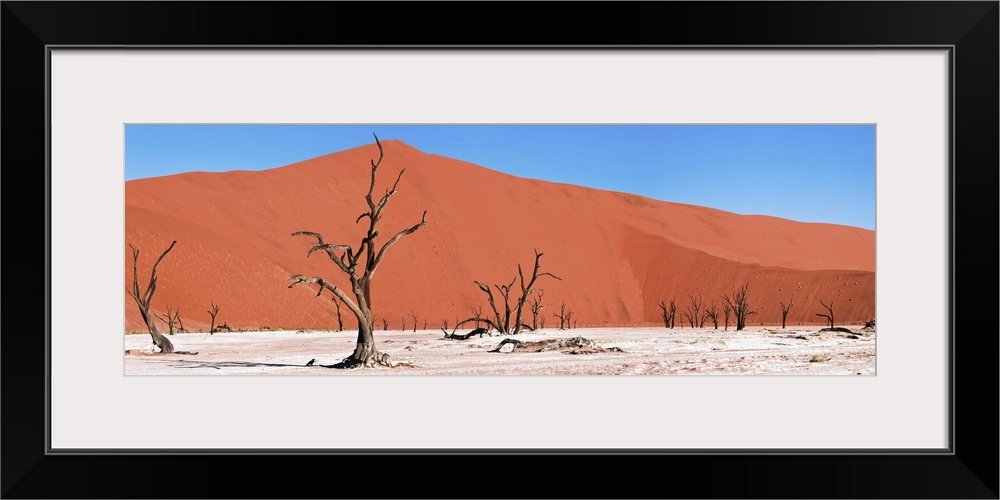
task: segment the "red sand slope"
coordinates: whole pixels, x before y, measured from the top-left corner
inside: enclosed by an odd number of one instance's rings
[[[822,324],[817,296],[834,303],[837,323],[858,323],[875,316],[875,232],[852,227],[798,222],[763,216],[743,216],[708,208],[656,201],[638,196],[514,177],[461,161],[423,153],[400,141],[384,141],[385,158],[380,168],[376,194],[384,193],[403,167],[406,171],[380,225],[380,242],[417,222],[427,209],[427,225],[391,247],[374,280],[372,295],[377,316],[389,318],[389,329],[399,329],[402,317],[414,310],[432,328],[470,316],[471,306],[490,307],[472,280],[507,284],[516,274],[518,262],[528,271],[533,263],[533,247],[544,253],[541,268],[563,279],[541,278],[537,285],[545,290],[547,327],[558,323],[551,315],[563,300],[576,314],[579,326],[647,325],[660,323],[658,302],[675,298],[681,311],[694,294],[722,306],[721,296],[745,281],[750,283],[749,300],[759,313],[750,317],[751,325],[780,323],[779,302],[795,297],[788,324]],[[140,281],[145,287],[153,261],[174,239],[179,242],[162,263],[152,309],[163,315],[167,307],[179,308],[186,329],[207,329],[211,301],[221,306],[218,320],[236,328],[281,327],[285,329],[336,327],[335,307],[328,293],[319,298],[307,287],[288,288],[290,274],[320,275],[346,286],[344,275],[320,251],[306,258],[312,240],[290,234],[303,229],[322,233],[327,241],[357,246],[367,226],[354,220],[367,209],[364,198],[370,179],[370,159],[378,157],[374,144],[262,172],[192,173],[126,182],[126,241],[140,248]],[[124,293],[127,331],[145,329],[132,299]],[[123,247],[125,284],[132,282],[131,253]],[[356,322],[344,307],[345,328]]]

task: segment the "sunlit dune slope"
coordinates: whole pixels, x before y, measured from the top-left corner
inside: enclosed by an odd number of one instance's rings
[[[388,319],[389,329],[399,329],[403,318],[412,330],[411,311],[419,314],[418,327],[439,328],[445,318],[452,324],[471,315],[471,307],[490,307],[473,280],[507,285],[517,273],[517,263],[530,273],[536,249],[543,253],[542,269],[563,279],[541,278],[536,285],[545,290],[543,315],[549,328],[559,322],[552,315],[564,300],[580,326],[650,325],[661,323],[658,303],[675,299],[681,312],[694,296],[718,306],[722,322],[722,295],[749,282],[749,303],[759,312],[750,317],[750,324],[780,324],[780,301],[795,303],[787,319],[790,325],[823,323],[818,297],[834,306],[837,323],[861,323],[875,315],[875,232],[839,225],[804,223],[764,216],[743,216],[704,207],[663,202],[626,194],[515,177],[462,161],[424,153],[404,143],[384,140],[385,157],[379,170],[376,198],[389,188],[402,168],[406,170],[378,228],[378,246],[401,229],[417,224],[426,209],[427,225],[391,246],[374,279],[372,294],[375,314]],[[159,266],[153,309],[160,314],[178,307],[187,330],[208,329],[210,302],[220,305],[218,321],[234,328],[336,328],[338,315],[328,292],[316,298],[315,288],[288,288],[290,274],[320,275],[346,287],[347,279],[321,251],[306,257],[313,240],[291,233],[304,230],[321,233],[329,243],[360,244],[368,221],[354,222],[368,208],[364,198],[370,179],[370,160],[379,156],[374,144],[260,172],[192,173],[126,182],[126,242],[140,248],[139,278],[144,287],[153,262],[174,239],[178,243]],[[132,299],[124,293],[127,331],[145,329]],[[123,244],[123,281],[130,286],[132,279],[131,251]],[[357,324],[345,306],[342,311],[346,329]]]

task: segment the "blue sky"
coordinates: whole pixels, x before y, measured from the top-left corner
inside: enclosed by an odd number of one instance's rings
[[[875,125],[389,125],[370,124],[364,125],[126,125],[125,130],[125,180],[176,174],[189,171],[263,170],[374,142],[373,131],[382,140],[399,139],[427,153],[456,158],[513,175],[637,194],[660,200],[700,205],[742,214],[761,214],[808,222],[823,222],[875,229]]]

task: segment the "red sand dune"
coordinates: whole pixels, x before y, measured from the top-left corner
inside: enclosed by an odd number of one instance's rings
[[[407,169],[380,223],[378,244],[427,215],[427,225],[390,248],[373,281],[373,309],[396,330],[412,310],[431,328],[469,317],[472,306],[490,307],[473,280],[506,285],[516,275],[518,262],[530,272],[536,248],[543,253],[541,268],[563,279],[540,278],[536,286],[544,289],[546,326],[558,325],[552,314],[563,300],[575,312],[579,327],[662,324],[658,303],[674,298],[678,305],[678,326],[692,294],[719,305],[721,322],[722,295],[749,282],[749,302],[757,311],[748,324],[780,324],[780,302],[795,297],[788,324],[823,324],[818,297],[833,303],[837,324],[860,323],[875,316],[875,232],[830,224],[804,223],[764,216],[744,216],[703,207],[657,201],[640,196],[520,178],[458,160],[423,153],[400,141],[384,141],[385,158],[379,170],[376,196],[391,186],[401,168]],[[328,292],[318,299],[313,287],[288,288],[291,274],[318,275],[345,286],[348,280],[321,251],[305,257],[313,241],[290,233],[303,230],[321,232],[328,242],[358,245],[368,225],[354,220],[368,208],[363,198],[370,181],[370,160],[379,156],[374,144],[260,172],[191,173],[126,182],[126,242],[138,246],[140,283],[145,287],[153,262],[174,239],[178,242],[159,267],[153,310],[162,315],[168,306],[179,309],[186,329],[208,329],[210,302],[220,305],[218,320],[234,328],[336,328],[336,311]],[[145,329],[132,299],[125,292],[127,331]],[[132,281],[131,251],[123,247],[126,286]],[[342,308],[346,329],[357,323],[346,307]]]

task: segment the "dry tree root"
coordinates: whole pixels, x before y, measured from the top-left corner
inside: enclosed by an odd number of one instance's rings
[[[854,334],[855,332],[847,328],[841,327],[829,327],[818,330],[820,332],[837,332],[841,333]]]
[[[189,355],[196,355],[199,353],[196,351],[183,351],[161,352],[151,352],[147,350],[132,349],[125,350],[125,354],[140,355],[162,355],[166,354]]]
[[[587,354],[605,352],[625,352],[620,348],[616,347],[606,348],[600,346],[593,341],[582,337],[576,337],[568,339],[559,339],[545,340],[532,342],[506,338],[494,349],[488,352],[511,352],[515,351],[538,352],[543,352],[555,350],[562,350],[562,352],[569,354]],[[513,346],[511,350],[503,350],[503,347],[509,344]]]
[[[396,366],[391,362],[389,354],[380,352],[373,349],[359,358],[354,355],[348,356],[341,361],[333,365],[332,368],[343,369],[353,369],[364,368],[383,367],[392,368]]]
[[[445,339],[462,340],[466,340],[478,334],[481,339],[483,334],[487,334],[492,337],[492,333],[488,330],[484,328],[477,328],[466,334],[456,334],[454,333],[450,334],[446,333],[444,337]]]

